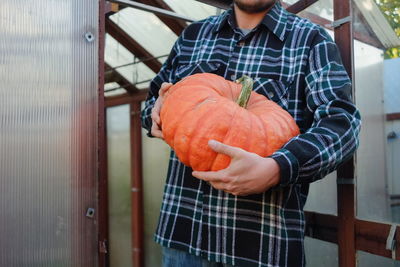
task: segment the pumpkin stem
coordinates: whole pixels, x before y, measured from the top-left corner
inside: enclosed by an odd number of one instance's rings
[[[244,108],[246,108],[253,88],[253,79],[245,75],[235,81],[238,83],[242,84],[242,87],[241,92],[236,102],[239,105]]]

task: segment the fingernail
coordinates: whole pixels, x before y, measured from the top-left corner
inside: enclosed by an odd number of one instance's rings
[[[212,146],[215,146],[217,143],[217,141],[213,140],[209,140],[208,144]]]

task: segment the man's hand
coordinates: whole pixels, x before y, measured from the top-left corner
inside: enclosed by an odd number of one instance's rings
[[[225,154],[231,157],[231,163],[227,168],[216,172],[211,171],[207,172],[193,171],[193,176],[208,182],[215,188],[236,195],[244,196],[247,195],[261,193],[278,184],[280,180],[280,167],[274,159],[270,158],[264,158],[254,153],[251,153],[239,148],[231,146],[212,140],[211,140],[208,145],[215,151],[219,153]]]
[[[161,128],[160,112],[164,101],[164,98],[167,92],[172,85],[172,83],[163,83],[159,91],[159,95],[156,101],[152,110],[151,116],[152,120],[151,134],[155,137],[157,137],[163,139],[163,136]]]

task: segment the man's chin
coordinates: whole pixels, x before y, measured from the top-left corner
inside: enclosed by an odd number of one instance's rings
[[[238,0],[233,0],[234,4],[241,10],[244,12],[251,14],[259,13],[264,12],[270,8],[275,4],[275,1],[273,0],[269,2],[260,2],[252,4],[245,3],[244,1]]]

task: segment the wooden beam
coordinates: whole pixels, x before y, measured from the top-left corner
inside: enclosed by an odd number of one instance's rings
[[[331,21],[311,12],[303,10],[301,16],[308,19],[314,23],[315,23],[324,27],[325,28],[333,31],[332,22],[333,21]],[[382,44],[377,37],[368,35],[356,30],[353,33],[355,39],[362,42],[378,48],[381,49],[385,49],[385,48]],[[291,6],[286,3],[282,2],[282,6],[288,10]]]
[[[304,10],[319,0],[300,0],[295,3],[287,7],[286,10],[294,14],[296,14]]]
[[[396,120],[400,120],[400,113],[388,113],[390,114],[386,114],[386,120],[389,121]]]
[[[97,200],[98,211],[95,212],[98,223],[98,263],[99,267],[105,267],[109,265],[109,252],[107,248],[109,239],[108,222],[108,198],[107,179],[108,181],[107,172],[107,152],[106,129],[106,120],[104,96],[104,71],[105,31],[105,16],[103,15],[105,12],[105,1],[99,1],[99,30],[98,34],[99,38],[98,49],[98,74],[98,141],[98,146],[97,155],[98,159],[97,168],[98,177],[97,190],[98,195]]]
[[[391,224],[368,221],[356,219],[354,224],[355,234],[355,246],[356,250],[360,250],[366,252],[376,255],[388,258],[392,258],[392,252],[386,249],[386,242],[391,228]],[[312,238],[338,244],[338,239],[334,236],[338,234],[338,226],[340,218],[338,216],[322,214],[314,212],[309,212],[305,211],[306,223],[306,235]],[[396,233],[394,237],[396,260],[400,260],[400,225],[397,225]]]
[[[106,17],[110,16],[116,13],[121,9],[124,7],[119,8],[121,7],[116,3],[106,2],[105,7],[105,13]]]
[[[142,62],[145,64],[152,70],[157,74],[161,68],[162,64],[156,59],[154,59],[154,56],[143,47],[128,34],[109,18],[106,18],[106,32],[109,34],[128,50],[141,60],[145,60]]]
[[[356,246],[358,250],[360,250],[377,255],[389,258],[392,258],[392,251],[386,249],[386,242],[390,231],[391,225],[382,223],[360,220],[356,220]],[[394,238],[396,254],[396,260],[400,260],[400,226],[397,226],[395,238]]]
[[[356,262],[355,223],[356,217],[355,186],[355,160],[352,158],[337,168],[337,196],[338,222],[338,245],[339,267],[356,267]],[[344,23],[334,28],[335,41],[339,49],[344,67],[352,80],[354,71],[353,31],[352,20],[349,21]],[[351,0],[334,0],[333,6],[334,12],[334,20],[336,21],[347,18],[352,18],[352,9]],[[353,81],[352,91],[353,98],[355,95],[354,80]]]
[[[130,94],[128,93],[115,96],[113,96],[105,97],[105,105],[106,107],[110,107],[119,105],[128,104],[139,101],[144,101],[146,98],[148,93],[148,89],[141,89],[136,92],[137,93]]]
[[[331,215],[322,214],[313,212],[309,212],[305,211],[306,223],[306,235],[310,237],[328,242],[334,243],[338,244],[337,235],[337,228],[338,220],[337,216]]]
[[[178,36],[179,36],[187,25],[184,21],[166,17],[159,15],[155,15],[167,26]],[[161,0],[138,0],[138,2],[160,8],[170,11],[174,11],[168,4]]]
[[[124,77],[116,70],[112,69],[106,62],[105,65],[106,70],[105,79],[105,83],[115,82],[118,83],[118,84],[129,92],[132,93],[139,91],[139,89],[135,86],[128,80]]]

